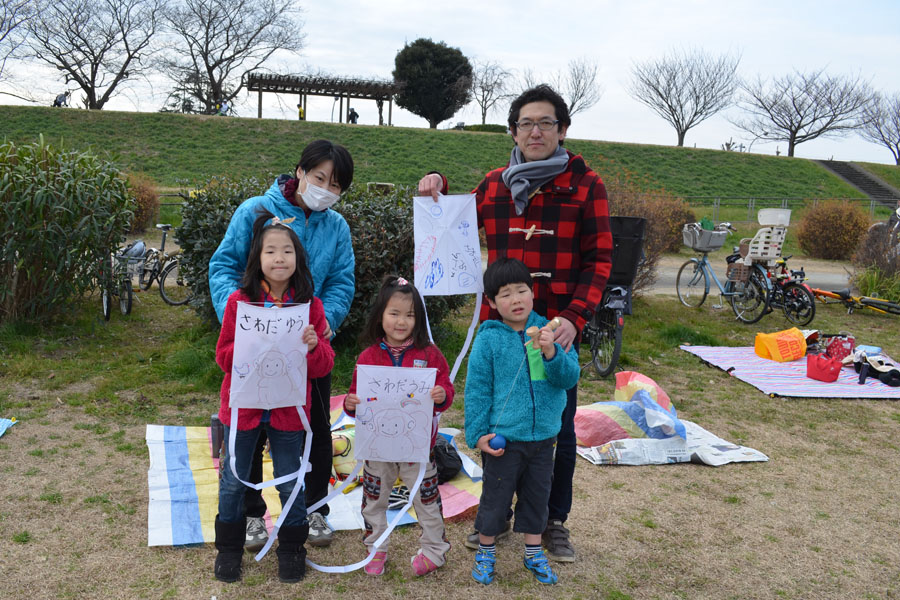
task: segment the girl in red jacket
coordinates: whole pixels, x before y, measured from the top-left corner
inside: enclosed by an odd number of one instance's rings
[[[390,275],[385,278],[363,333],[363,343],[370,344],[359,356],[357,364],[403,367],[437,368],[435,385],[431,391],[435,414],[445,411],[451,405],[454,391],[448,375],[448,364],[441,352],[429,339],[426,327],[424,303],[416,288],[402,277]],[[422,530],[420,549],[411,560],[414,573],[418,576],[426,575],[443,565],[450,545],[446,538],[435,461],[430,460],[414,502],[417,517]],[[398,476],[408,484],[415,481],[419,467],[418,463],[388,462],[367,460],[364,466],[362,512],[366,528],[364,540],[368,550],[387,528],[387,508],[392,487]],[[368,575],[383,575],[387,556],[387,539],[364,569]],[[356,394],[356,371],[344,402],[344,410],[353,417],[360,399]],[[431,443],[432,450],[438,433],[434,425]]]
[[[327,375],[334,365],[334,353],[325,334],[327,327],[322,301],[313,296],[313,282],[302,246],[294,230],[264,210],[254,221],[251,246],[241,287],[228,298],[216,351],[216,359],[225,374],[221,389],[219,417],[225,426],[225,439],[229,439],[229,427],[238,427],[234,452],[238,477],[245,481],[249,479],[252,455],[260,433],[265,430],[269,440],[275,478],[299,472],[305,434],[296,405],[269,410],[238,409],[238,423],[231,422],[230,389],[238,302],[261,303],[267,307],[281,307],[286,304],[310,303],[310,324],[302,331],[302,341],[308,345],[306,400],[304,408],[308,422],[310,406],[310,380]],[[220,480],[218,514],[215,521],[215,544],[218,551],[214,572],[217,579],[231,583],[240,578],[246,526],[243,503],[246,486],[226,467]],[[305,576],[305,544],[309,530],[303,493],[297,495],[278,533],[278,571],[282,582],[298,582]],[[276,486],[283,506],[289,498],[297,480],[293,479]],[[231,461],[226,449],[225,462]]]

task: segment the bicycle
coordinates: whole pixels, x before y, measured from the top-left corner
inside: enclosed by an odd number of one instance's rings
[[[140,289],[146,291],[157,281],[162,299],[169,305],[177,306],[186,304],[192,298],[192,288],[186,284],[180,269],[180,249],[171,253],[165,252],[165,244],[168,232],[173,228],[171,224],[157,224],[156,228],[162,230],[162,237],[160,249],[150,248],[144,256],[143,263],[138,274],[138,282]]]
[[[101,303],[104,320],[108,321],[111,317],[113,298],[117,298],[122,315],[130,315],[132,308],[133,292],[131,279],[128,275],[128,257],[123,255],[121,251],[114,255],[101,260],[97,277],[101,292]]]
[[[717,286],[721,298],[728,298],[737,319],[748,324],[756,323],[767,312],[765,273],[759,265],[746,265],[737,249],[726,258],[727,268],[726,283],[722,285],[708,259],[708,253],[722,247],[729,232],[735,230],[730,223],[724,222],[715,226],[713,230],[701,230],[699,223],[687,223],[683,229],[683,242],[701,255],[691,258],[680,266],[676,281],[676,292],[681,303],[687,307],[698,308],[704,303],[710,291],[710,280]]]
[[[808,285],[804,283],[805,273],[804,269],[796,270],[788,270],[787,263],[791,256],[775,259],[773,266],[766,268],[766,278],[767,296],[766,301],[767,313],[777,308],[781,308],[789,321],[801,326],[807,325],[814,319],[816,310],[815,299]]]
[[[877,298],[865,296],[853,296],[849,289],[845,289],[834,291],[828,291],[815,288],[811,288],[810,290],[814,297],[819,300],[824,304],[830,304],[829,300],[836,300],[847,308],[847,313],[852,314],[854,310],[861,309],[867,309],[880,314],[887,314],[900,315],[900,304]]]
[[[612,268],[601,301],[591,319],[585,326],[582,333],[583,342],[590,348],[591,360],[582,367],[592,366],[600,377],[606,377],[614,371],[621,353],[624,317],[631,314],[632,285],[643,254],[642,250],[646,226],[646,219],[638,217],[610,217],[610,226],[613,237]]]

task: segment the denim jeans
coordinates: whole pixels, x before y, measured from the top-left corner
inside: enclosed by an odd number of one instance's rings
[[[275,478],[297,472],[300,467],[305,436],[305,431],[281,431],[273,428],[270,423],[261,423],[253,430],[237,430],[235,445],[236,468],[239,478],[248,481],[251,468],[251,461],[260,433],[265,430],[269,440]],[[226,425],[224,433],[226,444],[226,450],[224,456],[225,464],[219,486],[219,520],[226,523],[235,523],[244,520],[244,494],[249,488],[236,479],[231,469],[228,442],[230,434],[230,427]],[[303,493],[299,492],[282,526],[300,526],[306,524],[306,505]],[[276,486],[283,507],[297,483],[296,478]]]

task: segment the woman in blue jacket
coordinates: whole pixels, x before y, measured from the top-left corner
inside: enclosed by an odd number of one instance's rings
[[[326,140],[315,140],[305,147],[293,175],[281,175],[263,195],[247,199],[234,212],[225,235],[209,264],[209,284],[213,305],[221,322],[230,293],[238,289],[246,264],[252,237],[252,225],[260,208],[269,211],[284,222],[293,218],[289,225],[298,235],[306,252],[314,283],[314,295],[323,302],[328,328],[325,335],[332,336],[348,314],[355,290],[355,261],[349,227],[341,215],[330,208],[351,185],[353,177],[353,161],[346,148]],[[305,481],[306,506],[310,506],[327,495],[332,461],[332,449],[330,429],[330,406],[331,375],[313,380],[311,403],[311,431],[314,437],[310,460],[312,468]],[[265,504],[258,490],[248,490],[245,496],[247,518],[247,547],[259,550],[265,543],[268,536],[263,519]],[[325,520],[329,507],[325,505],[309,516],[310,533],[308,543],[313,546],[327,546],[331,541],[333,532]],[[264,439],[260,441],[260,452],[255,454],[251,482],[260,482],[262,475],[261,449]]]

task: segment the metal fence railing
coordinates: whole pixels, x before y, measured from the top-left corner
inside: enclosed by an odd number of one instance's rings
[[[723,197],[701,196],[684,196],[683,200],[693,207],[710,207],[713,212],[712,220],[719,221],[719,211],[723,208],[746,208],[747,214],[746,222],[756,223],[756,212],[761,208],[776,208],[797,209],[816,206],[819,202],[828,201],[843,201],[858,205],[874,219],[877,206],[890,207],[896,206],[896,200],[884,200],[865,198],[812,198],[790,197]]]

